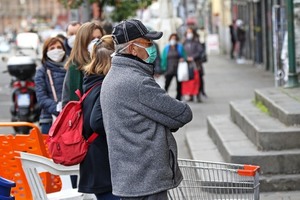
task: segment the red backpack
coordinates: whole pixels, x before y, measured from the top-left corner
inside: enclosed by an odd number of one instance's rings
[[[83,128],[83,118],[82,103],[85,98],[89,93],[96,85],[91,88],[82,96],[79,90],[75,92],[79,98],[79,101],[72,101],[68,102],[56,119],[52,125],[50,129],[48,134],[49,136],[47,141],[48,147],[48,151],[51,157],[55,163],[64,165],[69,166],[78,164],[82,162],[87,152],[89,144],[93,142],[98,136],[98,133],[93,133],[86,141],[82,134]]]

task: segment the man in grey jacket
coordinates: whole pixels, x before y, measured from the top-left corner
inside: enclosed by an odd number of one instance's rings
[[[188,105],[169,96],[155,81],[153,77],[154,69],[153,63],[156,57],[156,49],[152,41],[162,37],[162,32],[150,31],[138,20],[133,19],[123,21],[115,27],[112,33],[116,48],[116,52],[112,59],[112,65],[110,70],[103,82],[101,92],[101,104],[104,124],[107,135],[113,190],[113,194],[120,197],[125,200],[133,199],[154,200],[161,200],[168,199],[167,194],[167,190],[178,186],[182,179],[182,175],[178,166],[177,159],[177,145],[172,132],[177,130],[192,120],[192,111]]]

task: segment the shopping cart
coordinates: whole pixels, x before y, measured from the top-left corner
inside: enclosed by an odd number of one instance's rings
[[[184,178],[178,187],[168,191],[169,200],[259,200],[259,166],[234,164],[229,163],[211,162],[199,161],[184,159],[179,159],[178,163]]]

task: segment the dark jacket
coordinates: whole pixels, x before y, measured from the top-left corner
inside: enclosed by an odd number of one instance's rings
[[[66,56],[70,56],[70,55],[72,48],[69,46],[67,41],[69,40],[65,39],[64,41],[64,45],[66,54]]]
[[[245,42],[246,38],[246,33],[243,27],[238,27],[237,30],[237,37],[239,42]]]
[[[99,135],[95,141],[90,145],[86,156],[84,160],[80,165],[80,171],[79,192],[100,194],[112,191],[110,170],[108,156],[108,151],[105,132],[102,119],[102,113],[100,103],[100,96],[101,84],[105,76],[91,75],[84,78],[83,85],[83,91],[86,92],[97,83],[97,84],[92,90],[89,94],[84,101],[83,106],[83,114],[84,120],[83,133],[85,138],[87,138],[94,132],[98,133]]]
[[[40,123],[48,123],[52,121],[52,114],[57,116],[59,114],[56,110],[56,108],[57,102],[55,102],[51,88],[50,82],[46,71],[48,68],[51,72],[52,77],[58,101],[61,101],[61,97],[64,78],[66,73],[66,71],[63,67],[63,63],[55,63],[50,61],[46,61],[46,63],[38,68],[36,72],[35,79],[35,87],[37,100],[40,107],[41,108]]]

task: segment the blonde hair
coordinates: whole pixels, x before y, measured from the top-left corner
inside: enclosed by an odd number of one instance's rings
[[[71,53],[65,65],[65,68],[68,69],[70,65],[74,63],[74,64],[78,65],[78,69],[81,70],[83,66],[88,64],[90,61],[90,56],[88,51],[87,48],[90,42],[92,41],[93,37],[93,31],[97,29],[99,29],[103,37],[104,31],[102,27],[97,23],[93,22],[87,22],[83,24],[82,24],[80,28],[78,30],[76,34],[74,45],[72,49]]]
[[[94,45],[91,57],[91,62],[83,67],[84,72],[88,75],[95,74],[99,75],[102,74],[106,75],[108,72],[111,66],[111,55],[114,51],[114,43],[112,37],[112,35],[105,35]]]

